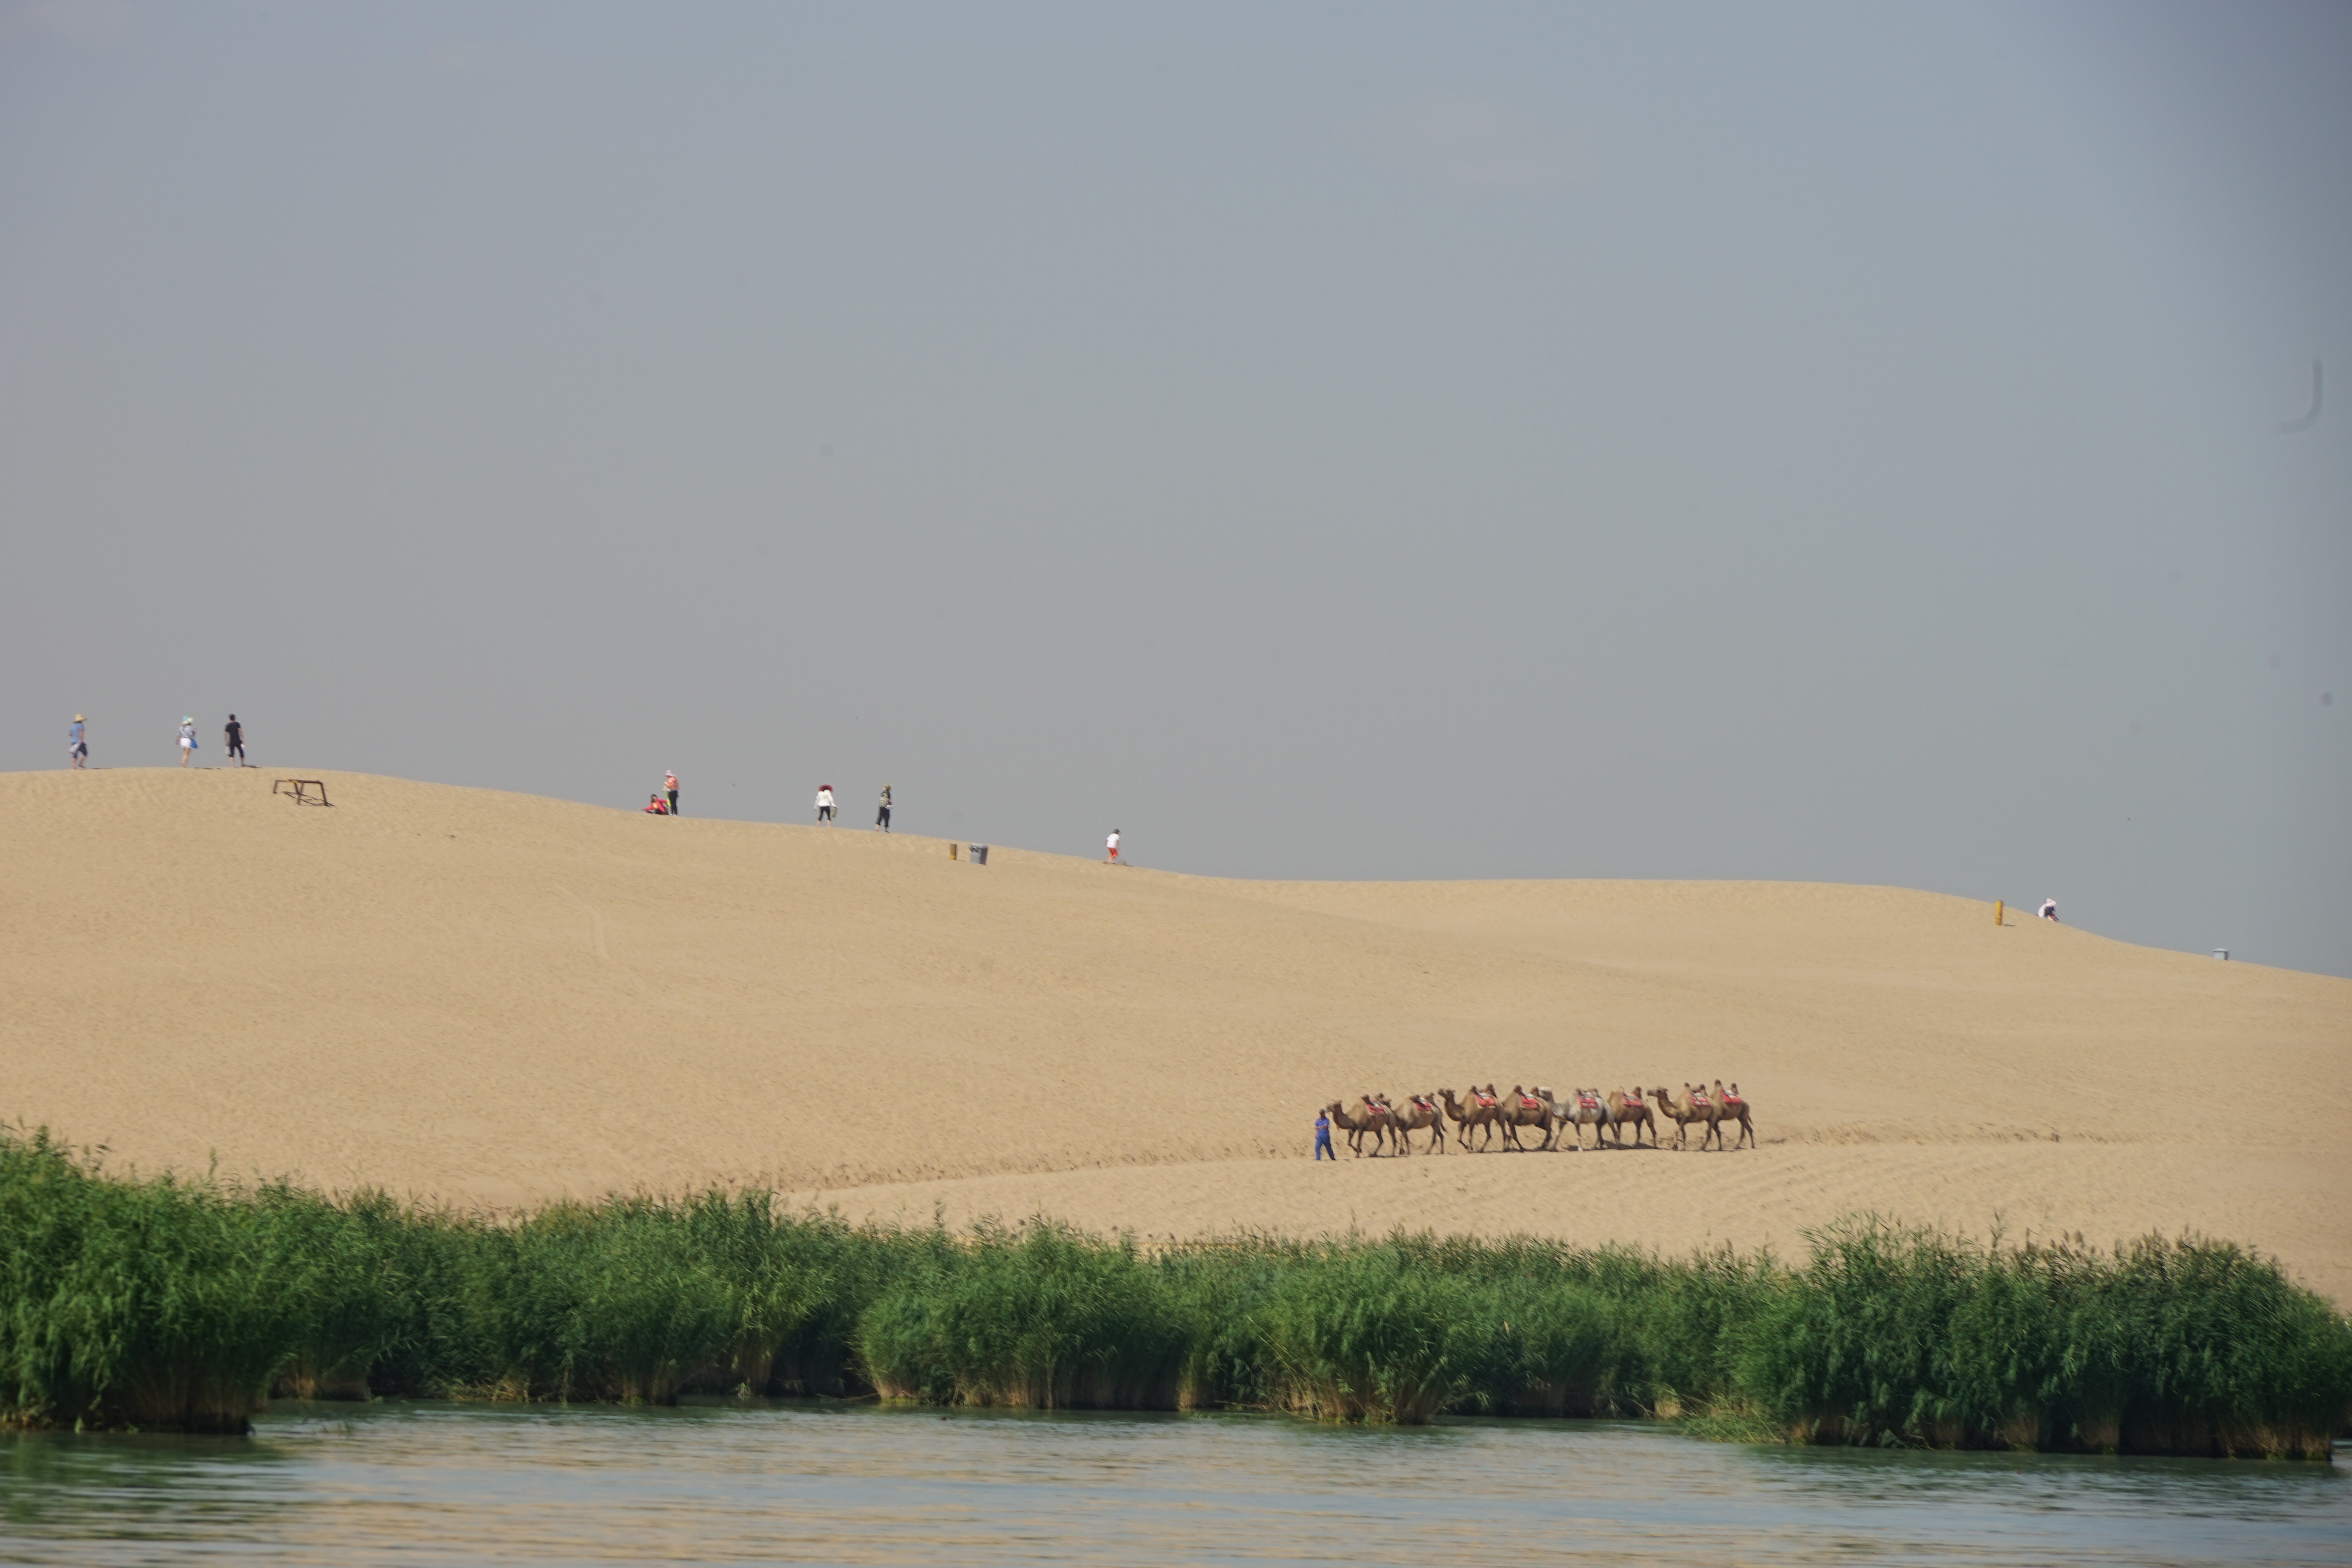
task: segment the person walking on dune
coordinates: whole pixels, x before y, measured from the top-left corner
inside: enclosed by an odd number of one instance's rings
[[[178,744],[181,753],[180,767],[187,768],[197,744],[193,717],[184,715],[178,731]]]
[[[1106,842],[1107,856],[1106,864],[1118,864],[1121,837],[1120,831],[1115,829],[1108,835]]]
[[[241,724],[235,714],[230,713],[225,727],[225,759],[237,766],[246,766]]]
[[[817,819],[820,825],[833,822],[835,817],[835,804],[834,793],[831,784],[822,784],[816,797]]]
[[[668,808],[667,814],[674,816],[678,814],[678,796],[679,789],[677,777],[674,771],[666,771],[665,786]]]
[[[892,787],[887,783],[880,791],[876,828],[886,833],[890,832],[893,804]]]
[[[1336,1152],[1331,1142],[1330,1123],[1328,1110],[1318,1110],[1315,1125],[1314,1160],[1319,1162],[1328,1156],[1336,1163]]]
[[[86,766],[88,752],[86,739],[86,721],[82,714],[77,712],[68,731],[68,752],[70,768],[80,769]]]

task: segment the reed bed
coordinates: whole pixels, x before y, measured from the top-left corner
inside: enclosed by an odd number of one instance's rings
[[[1258,1235],[1150,1251],[1042,1221],[971,1230],[853,1226],[832,1215],[779,1211],[769,1194],[718,1193],[560,1204],[511,1221],[264,1184],[113,1177],[47,1137],[0,1132],[0,1424],[239,1431],[271,1396],[673,1402],[684,1392],[849,1395],[1047,1408],[1262,1408],[1338,1421],[1422,1423],[1445,1414],[1673,1416],[1705,1435],[1751,1440],[2325,1458],[2352,1413],[2352,1321],[2261,1258],[2224,1242],[2151,1237],[2111,1251],[2080,1245],[1988,1246],[1864,1218],[1814,1236],[1801,1263],[1719,1250],[1682,1259],[1547,1241],[1409,1235],[1309,1241]]]

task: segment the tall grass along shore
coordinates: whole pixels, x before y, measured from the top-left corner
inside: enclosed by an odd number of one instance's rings
[[[0,1134],[0,1422],[16,1426],[239,1431],[270,1396],[669,1402],[688,1390],[1073,1408],[1266,1408],[1328,1420],[1419,1423],[1444,1414],[1664,1415],[1710,1436],[1759,1440],[2324,1458],[2352,1412],[2352,1321],[2263,1259],[2226,1243],[2150,1238],[2113,1252],[2066,1243],[2000,1247],[1862,1219],[1817,1235],[1801,1264],[1719,1251],[1682,1260],[1527,1238],[1239,1239],[1150,1251],[1041,1222],[969,1232],[852,1226],[834,1217],[781,1213],[761,1192],[560,1204],[513,1222],[404,1205],[377,1194],[334,1199],[287,1186],[112,1177],[42,1134]]]

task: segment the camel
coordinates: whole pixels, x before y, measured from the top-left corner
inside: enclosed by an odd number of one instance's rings
[[[1409,1094],[1407,1107],[1396,1111],[1391,1134],[1405,1153],[1412,1152],[1409,1133],[1427,1127],[1432,1135],[1430,1148],[1433,1152],[1444,1152],[1444,1114],[1432,1094]]]
[[[1717,1110],[1717,1135],[1720,1147],[1720,1123],[1723,1119],[1735,1119],[1742,1129],[1741,1140],[1730,1146],[1735,1149],[1744,1144],[1753,1148],[1756,1142],[1750,1114],[1749,1104],[1740,1095],[1736,1081],[1727,1090],[1722,1080],[1714,1080],[1714,1098]]]
[[[1623,1091],[1611,1090],[1607,1097],[1610,1123],[1617,1146],[1623,1147],[1624,1128],[1630,1123],[1633,1126],[1634,1148],[1640,1148],[1643,1130],[1649,1129],[1652,1147],[1656,1147],[1657,1136],[1651,1108],[1643,1098],[1643,1092],[1638,1086]]]
[[[1582,1131],[1589,1124],[1595,1129],[1595,1152],[1601,1148],[1611,1121],[1611,1109],[1601,1100],[1599,1089],[1572,1089],[1570,1099],[1559,1113],[1562,1123],[1575,1127],[1579,1152],[1583,1150]]]
[[[1696,1089],[1687,1081],[1679,1099],[1663,1086],[1653,1090],[1660,1115],[1677,1121],[1677,1149],[1685,1147],[1688,1125],[1695,1121],[1706,1124],[1700,1147],[1703,1152],[1711,1140],[1720,1143],[1720,1131],[1717,1124],[1717,1110],[1705,1089]]]
[[[1499,1103],[1490,1089],[1483,1091],[1474,1086],[1466,1091],[1467,1103],[1457,1102],[1451,1089],[1439,1090],[1447,1116],[1457,1123],[1456,1144],[1466,1152],[1483,1152],[1492,1143]],[[1468,1134],[1473,1128],[1482,1129],[1484,1139],[1478,1151],[1469,1150]]]
[[[1342,1101],[1335,1100],[1322,1109],[1335,1124],[1347,1131],[1351,1150],[1358,1157],[1362,1157],[1361,1140],[1366,1131],[1372,1134],[1375,1145],[1374,1157],[1378,1157],[1379,1144],[1387,1128],[1388,1119],[1384,1111],[1375,1115],[1350,1112]],[[1371,1105],[1367,1096],[1366,1105]]]
[[[1499,1119],[1507,1152],[1527,1152],[1517,1137],[1518,1127],[1539,1127],[1545,1135],[1536,1152],[1552,1149],[1559,1115],[1549,1090],[1538,1086],[1531,1090],[1515,1085],[1510,1094],[1502,1098]]]

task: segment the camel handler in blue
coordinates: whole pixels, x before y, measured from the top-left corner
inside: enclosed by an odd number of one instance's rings
[[[1336,1162],[1336,1152],[1333,1149],[1330,1133],[1330,1121],[1327,1110],[1319,1111],[1315,1124],[1316,1133],[1314,1159],[1319,1161],[1328,1156]]]

